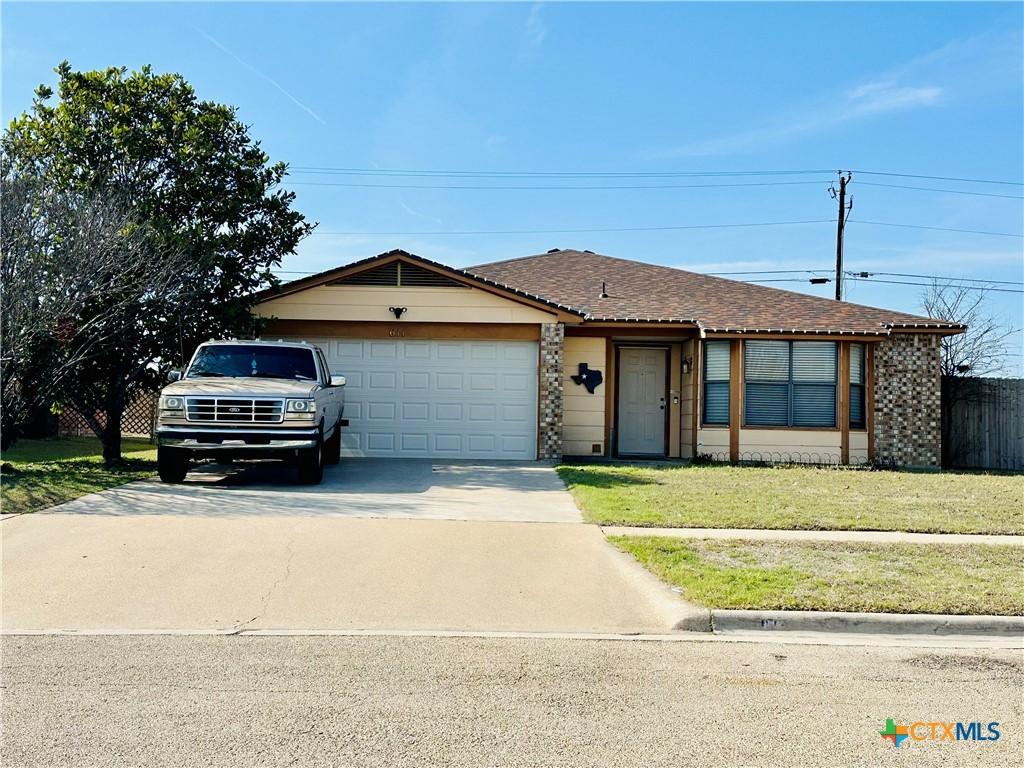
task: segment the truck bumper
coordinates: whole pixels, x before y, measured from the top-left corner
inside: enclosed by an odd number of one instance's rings
[[[159,426],[156,433],[157,444],[201,453],[223,451],[246,453],[289,451],[315,447],[318,437],[317,428],[301,429],[290,428],[253,430],[254,429],[186,426]]]

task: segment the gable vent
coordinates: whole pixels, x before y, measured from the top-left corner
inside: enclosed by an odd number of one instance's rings
[[[416,287],[466,287],[460,283],[446,276],[406,262],[395,261],[390,263],[331,282],[330,286],[382,286],[395,287],[399,286]]]
[[[358,286],[398,286],[398,262],[395,261],[384,265],[348,276],[329,284],[333,286],[347,285]]]

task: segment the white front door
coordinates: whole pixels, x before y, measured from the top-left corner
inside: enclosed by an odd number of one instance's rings
[[[667,350],[663,348],[638,348],[622,347],[619,356],[618,393],[617,446],[619,454],[665,456],[665,449],[667,359]]]
[[[350,424],[342,430],[344,456],[498,459],[535,460],[537,437],[538,346],[536,342],[488,340],[431,340],[318,338],[309,340],[324,349],[332,374],[347,376],[344,413]]]

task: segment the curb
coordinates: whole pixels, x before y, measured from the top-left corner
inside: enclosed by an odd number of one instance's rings
[[[674,590],[645,568],[630,555],[621,551],[605,539],[612,563],[628,581],[632,582],[644,595],[648,602],[666,624],[669,630],[708,633],[713,631],[712,610],[684,601],[679,592]]]
[[[709,612],[714,633],[733,631],[808,632],[860,633],[883,635],[974,635],[1024,637],[1024,616],[952,615],[806,611],[713,610]]]

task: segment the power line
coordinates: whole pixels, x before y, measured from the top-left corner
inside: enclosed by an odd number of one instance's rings
[[[314,235],[341,236],[416,236],[507,235],[603,233],[618,232],[651,231],[674,231],[731,228],[749,228],[754,227],[833,223],[831,219],[804,220],[696,225],[682,225],[627,227],[539,229],[503,230],[458,230],[436,231],[313,231]],[[854,220],[858,224],[984,235],[1020,238],[1024,235],[1014,233],[939,227],[901,223]]]
[[[353,231],[314,231],[313,234],[338,236],[415,236],[438,235],[505,235],[560,234],[616,232],[694,230],[705,229],[742,228],[831,223],[831,218],[811,220],[779,221],[766,222],[665,226],[592,228],[544,229],[522,230],[461,230],[439,231],[397,231],[383,232]]]
[[[758,270],[740,271],[718,272],[706,273],[714,276],[729,275],[772,274],[814,273],[817,272],[829,272],[832,268],[824,268],[820,269],[805,269],[783,270]]]
[[[835,173],[834,169],[722,171],[654,171],[620,172],[589,171],[581,172],[547,171],[498,171],[492,170],[478,171],[456,170],[402,169],[379,169],[318,166],[291,166],[290,170],[306,173],[340,175],[369,176],[481,178],[667,178],[800,175]]]
[[[899,277],[906,277],[957,282],[976,282],[1009,285],[1024,285],[1024,283],[1017,281],[994,280],[977,278],[953,277],[921,274],[878,272],[872,272],[871,275],[879,275]],[[850,272],[849,274],[856,276],[860,274],[859,272]]]
[[[930,283],[889,280],[882,280],[871,278],[852,277],[852,280],[876,283],[930,287]],[[974,286],[964,285],[959,287],[964,290],[968,290],[990,292],[1002,292],[1024,294],[1024,290],[1019,289],[993,288],[982,286]]]
[[[987,197],[1000,198],[1016,200],[1024,200],[1023,196],[981,192],[966,190],[944,189],[937,188],[894,184],[890,184],[875,182],[859,181],[855,183],[859,186],[869,186],[922,191]]]
[[[441,185],[419,184],[385,184],[350,182],[289,181],[287,185],[354,188],[412,189],[437,190],[527,190],[531,191],[542,190],[635,190],[656,189],[725,188],[778,186],[822,184],[830,183],[826,180],[818,180],[728,183],[718,184],[615,185],[465,185],[449,184]]]
[[[325,166],[317,165],[293,165],[292,170],[312,173],[373,176],[507,178],[661,178],[694,177],[804,175],[836,172],[836,168],[765,170],[691,171],[519,171],[428,169],[393,169]],[[875,171],[855,170],[859,174],[902,178],[1018,186],[1024,186],[1024,182],[1014,181]]]
[[[862,220],[858,219],[853,222],[860,224],[927,230],[952,232],[983,235],[1022,238],[1024,235],[1017,233],[1011,233],[981,230],[940,227],[910,224],[889,222],[883,222]]]
[[[889,172],[883,172],[859,170],[855,170],[852,172],[859,174],[894,177],[944,181],[950,181],[968,183],[980,183],[1015,186],[1024,186],[1024,182],[999,180],[968,178],[924,175]]]

